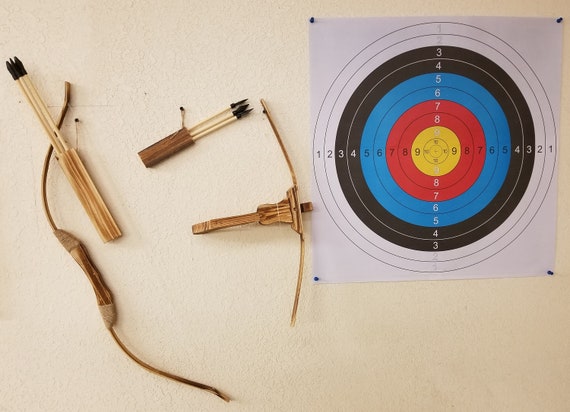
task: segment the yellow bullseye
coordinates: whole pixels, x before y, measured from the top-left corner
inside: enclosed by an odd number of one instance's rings
[[[442,176],[452,171],[457,165],[460,159],[461,153],[461,147],[459,139],[453,131],[445,127],[439,126],[434,126],[425,129],[417,135],[412,144],[412,153],[414,165],[423,173],[430,176]]]

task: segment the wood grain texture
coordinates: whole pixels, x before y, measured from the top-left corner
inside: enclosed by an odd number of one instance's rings
[[[204,234],[215,230],[253,223],[259,223],[263,225],[269,225],[277,223],[287,223],[291,224],[291,228],[299,234],[302,230],[300,225],[301,219],[301,213],[312,211],[312,203],[310,202],[299,204],[296,186],[287,190],[287,196],[279,202],[264,204],[258,206],[256,212],[245,214],[213,219],[195,224],[192,227],[193,234]]]
[[[181,128],[181,129],[171,134],[139,152],[138,154],[146,168],[152,167],[180,151],[194,144],[194,140],[186,128]]]
[[[104,282],[100,273],[90,257],[87,250],[77,237],[66,231],[61,229],[57,229],[53,231],[57,238],[64,247],[70,254],[83,270],[90,282],[96,295],[97,302],[107,328],[111,328],[115,322],[116,318],[116,312],[111,291]]]
[[[192,226],[192,230],[193,234],[202,234],[221,229],[226,228],[252,223],[256,223],[260,221],[261,217],[260,213],[256,212],[246,214],[227,217],[212,219],[208,221],[195,224]]]
[[[116,239],[122,235],[121,231],[115,221],[97,189],[75,149],[69,149],[59,156],[58,161],[67,178],[102,240],[106,242]]]

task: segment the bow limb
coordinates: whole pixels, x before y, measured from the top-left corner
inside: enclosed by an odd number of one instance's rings
[[[292,205],[294,214],[296,218],[296,228],[294,227],[295,231],[299,234],[300,244],[300,253],[298,274],[295,294],[290,323],[291,327],[295,325],[303,277],[305,249],[305,240],[301,213],[306,207],[308,211],[312,210],[312,205],[310,202],[306,204],[301,205],[298,198],[298,187],[296,174],[289,156],[282,139],[272,118],[266,103],[263,99],[260,100],[264,113],[265,113],[280,147],[289,169],[293,184],[292,190],[293,194],[294,205]]]
[[[312,210],[312,204],[311,202],[300,204],[298,196],[298,189],[296,184],[291,191],[294,204],[294,215],[296,218],[296,231],[299,235],[300,243],[300,252],[298,274],[293,306],[291,314],[290,326],[295,326],[298,307],[302,283],[303,277],[305,250],[305,239],[302,218],[302,212]]]
[[[45,214],[49,224],[54,231],[58,229],[55,223],[51,213],[47,199],[47,178],[51,157],[54,149],[52,145],[50,145],[45,156],[42,172],[42,177],[41,188],[43,207]],[[63,104],[56,124],[58,128],[61,128],[69,107],[70,91],[71,86],[69,82],[66,81],[64,85],[65,87]]]
[[[201,382],[192,381],[187,379],[158,369],[140,359],[129,350],[120,339],[112,327],[110,331],[114,339],[120,348],[133,360],[142,367],[150,372],[179,382],[191,386],[204,390],[217,396],[227,402],[231,400],[229,396],[214,387],[200,383]]]
[[[297,284],[295,294],[294,302],[291,315],[290,325],[295,326],[296,321],[296,317],[298,306],[300,294],[302,283],[305,249],[305,242],[304,233],[299,233],[300,241],[300,254],[298,274]]]
[[[264,112],[267,116],[267,118],[276,137],[280,147],[283,155],[287,163],[292,180],[294,186],[297,186],[297,180],[296,175],[287,151],[286,150],[283,142],[272,118],[268,108],[264,99],[260,100]]]

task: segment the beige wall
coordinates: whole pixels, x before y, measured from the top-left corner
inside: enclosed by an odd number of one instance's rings
[[[0,77],[0,137],[3,155],[0,161],[0,411],[128,410],[255,411],[565,411],[570,403],[570,240],[567,219],[570,209],[569,87],[570,31],[564,33],[564,69],[560,141],[559,216],[555,276],[504,280],[387,283],[311,286],[311,248],[307,252],[307,268],[296,328],[288,327],[298,255],[298,238],[286,227],[248,227],[200,237],[191,235],[191,224],[210,218],[254,210],[259,203],[279,200],[291,181],[258,102],[265,97],[281,130],[298,175],[303,199],[309,198],[311,176],[308,73],[308,20],[310,16],[498,15],[570,17],[570,4],[566,0],[442,1],[180,1],[21,1],[0,5],[0,48],[2,57],[20,56],[55,115],[59,109],[65,79],[73,83],[72,108],[62,130],[79,149],[123,228],[123,239],[103,245],[57,169],[48,183],[57,221],[83,239],[115,296],[119,312],[118,331],[128,345],[149,362],[185,376],[217,386],[235,399],[228,405],[206,393],[149,374],[130,361],[113,342],[100,319],[92,291],[84,275],[51,234],[41,209],[40,174],[47,140],[8,73]],[[253,115],[209,137],[154,170],[145,169],[135,153],[180,127],[179,106],[185,106],[189,125],[246,96],[256,108]]]

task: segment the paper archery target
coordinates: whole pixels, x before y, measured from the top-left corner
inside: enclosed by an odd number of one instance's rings
[[[383,238],[405,247],[418,250],[445,250],[462,247],[482,238],[502,224],[519,203],[528,186],[534,163],[534,129],[529,109],[518,87],[502,69],[481,55],[462,48],[432,46],[405,52],[383,64],[370,74],[353,93],[343,111],[336,136],[336,168],[341,187],[353,210],[366,225]],[[339,159],[338,153],[349,154]]]
[[[459,22],[425,22],[400,28],[379,37],[354,53],[338,71],[319,103],[315,117],[313,161],[317,188],[329,217],[350,244],[373,258],[395,267],[417,272],[445,272],[469,267],[498,254],[522,234],[540,209],[553,181],[557,154],[555,118],[543,85],[525,59],[508,43],[486,30]]]

